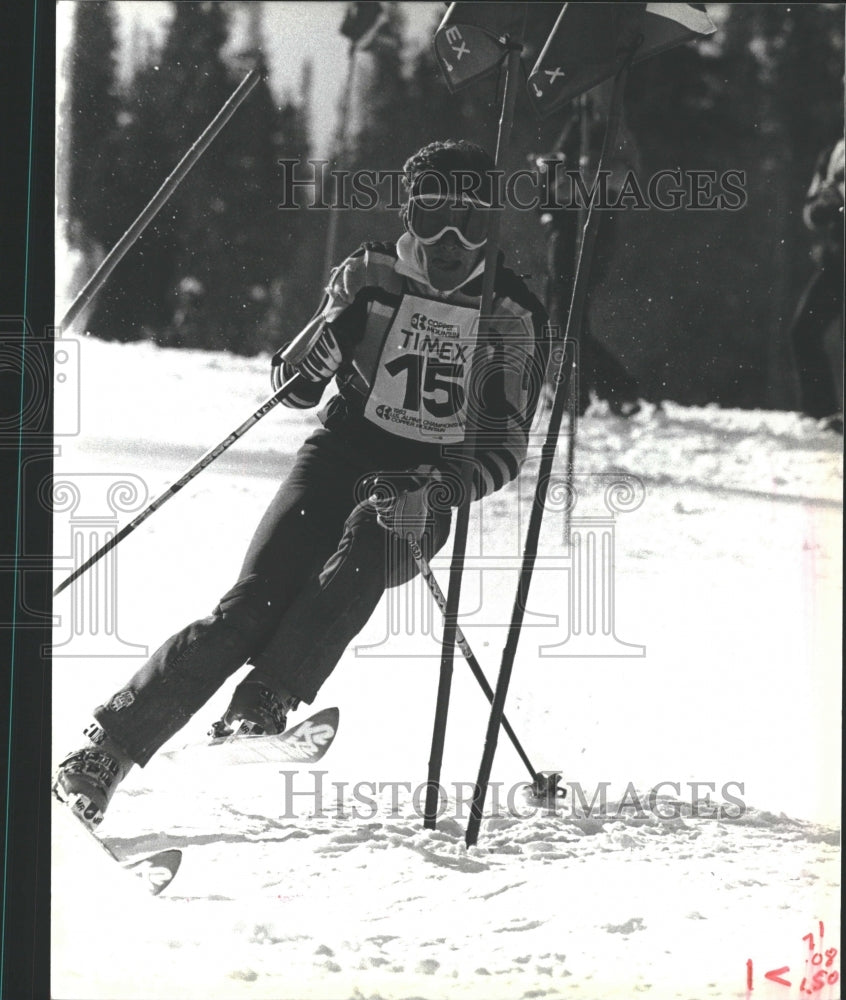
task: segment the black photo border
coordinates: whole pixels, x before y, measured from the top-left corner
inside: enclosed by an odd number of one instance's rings
[[[4,431],[17,424],[17,434],[4,433],[0,446],[0,721],[0,801],[0,997],[4,1000],[41,1000],[49,997],[50,887],[50,663],[45,651],[51,639],[51,512],[42,499],[44,482],[52,470],[52,345],[54,320],[55,0],[30,0],[3,5],[0,22],[0,189],[3,198],[0,297],[3,396],[15,383],[16,368],[22,392],[27,365],[38,364],[42,373],[36,400],[25,400],[13,392],[2,403]],[[40,412],[38,421],[27,420],[34,407]],[[25,475],[27,468],[38,468],[37,476]]]

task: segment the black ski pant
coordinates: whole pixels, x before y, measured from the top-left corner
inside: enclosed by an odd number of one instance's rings
[[[394,470],[369,467],[347,438],[321,427],[304,442],[292,469],[262,519],[251,542],[238,579],[209,616],[191,624],[166,641],[128,683],[93,713],[106,732],[134,761],[143,766],[246,661],[252,663],[256,677],[272,689],[311,702],[353,638],[367,623],[387,587],[399,586],[418,573],[407,545],[380,525],[365,498],[364,481],[375,472]],[[430,513],[422,548],[429,558],[444,545],[450,530],[450,511]]]

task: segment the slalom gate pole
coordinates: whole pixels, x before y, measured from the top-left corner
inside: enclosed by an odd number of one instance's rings
[[[207,467],[278,404],[286,398],[302,377],[297,374],[287,381],[240,425],[218,444],[209,450],[171,486],[126,526],[109,539],[106,543],[67,577],[53,592],[53,596],[57,596],[100,559],[115,547],[175,494]]]
[[[69,328],[103,286],[116,267],[170,197],[174,191],[261,79],[261,74],[255,67],[245,77],[214,118],[180,161],[133,223],[111,250],[79,293],[63,317],[59,326],[64,329]]]
[[[409,532],[406,539],[413,558],[439,609],[446,615],[447,600],[433,573],[430,565],[413,533]],[[473,674],[489,702],[493,702],[494,693],[478,661],[460,628],[456,625],[455,640]],[[503,728],[509,737],[514,748],[529,771],[534,783],[539,781],[540,777],[534,768],[509,722],[503,714],[501,722]]]
[[[544,442],[511,622],[504,648],[478,776],[465,838],[466,847],[474,846],[477,841],[510,678],[517,649],[535,563],[547,492],[565,406],[570,389],[572,368],[567,362],[568,354],[565,348],[556,378],[557,384],[546,438]],[[593,205],[599,185],[594,185],[578,259],[565,337],[565,346],[581,328],[590,269],[596,239],[597,219]],[[632,50],[615,78],[603,143],[597,170],[601,170],[608,158],[617,134],[622,108],[622,99],[630,63],[636,49]]]
[[[458,508],[446,604],[438,691],[429,763],[424,812],[424,828],[435,829],[440,803],[440,782],[456,640],[457,620],[469,524],[469,511],[473,477],[473,458],[477,433],[476,422],[468,405],[466,435],[462,452],[465,459],[462,470],[463,499]],[[499,120],[495,162],[498,168],[509,140],[513,122],[522,47],[521,41],[513,40],[508,43],[501,115]],[[492,311],[500,229],[500,212],[494,211],[491,215],[485,248],[483,283],[480,310],[479,334],[481,339],[482,327]]]
[[[581,325],[573,331],[576,348],[573,376],[574,384],[570,389],[572,404],[568,413],[569,431],[567,447],[565,478],[565,487],[569,496],[573,496],[573,486],[577,437],[579,398],[578,400],[581,357],[582,332]],[[590,164],[590,114],[591,110],[587,93],[583,93],[579,98],[580,117],[579,124],[579,154],[578,165],[581,176],[585,178]],[[588,206],[582,205],[579,210],[579,235],[573,254],[574,265],[577,269],[584,242],[588,215]],[[568,504],[564,514],[564,540],[569,550],[571,542],[571,508]],[[585,280],[589,281],[589,272]],[[597,172],[596,181],[600,178]]]

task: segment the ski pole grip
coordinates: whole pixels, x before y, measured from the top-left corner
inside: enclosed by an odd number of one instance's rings
[[[306,326],[278,355],[280,361],[293,365],[300,363],[309,353],[320,338],[324,329],[325,322],[322,316],[315,316]]]
[[[338,334],[332,324],[327,322],[322,316],[315,316],[293,340],[275,352],[271,361],[271,384],[274,389],[278,389],[283,381],[283,365],[294,368],[307,357],[327,329],[331,331],[342,353],[342,359],[348,346],[344,338]]]

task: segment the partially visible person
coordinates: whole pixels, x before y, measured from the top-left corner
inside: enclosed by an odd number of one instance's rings
[[[803,413],[823,421],[826,427],[843,432],[843,398],[842,373],[844,254],[844,142],[842,138],[819,155],[803,209],[803,220],[813,235],[812,257],[816,268],[801,296],[789,330],[799,385],[799,405]],[[833,360],[826,346],[826,335],[834,322],[839,321],[840,361]]]

